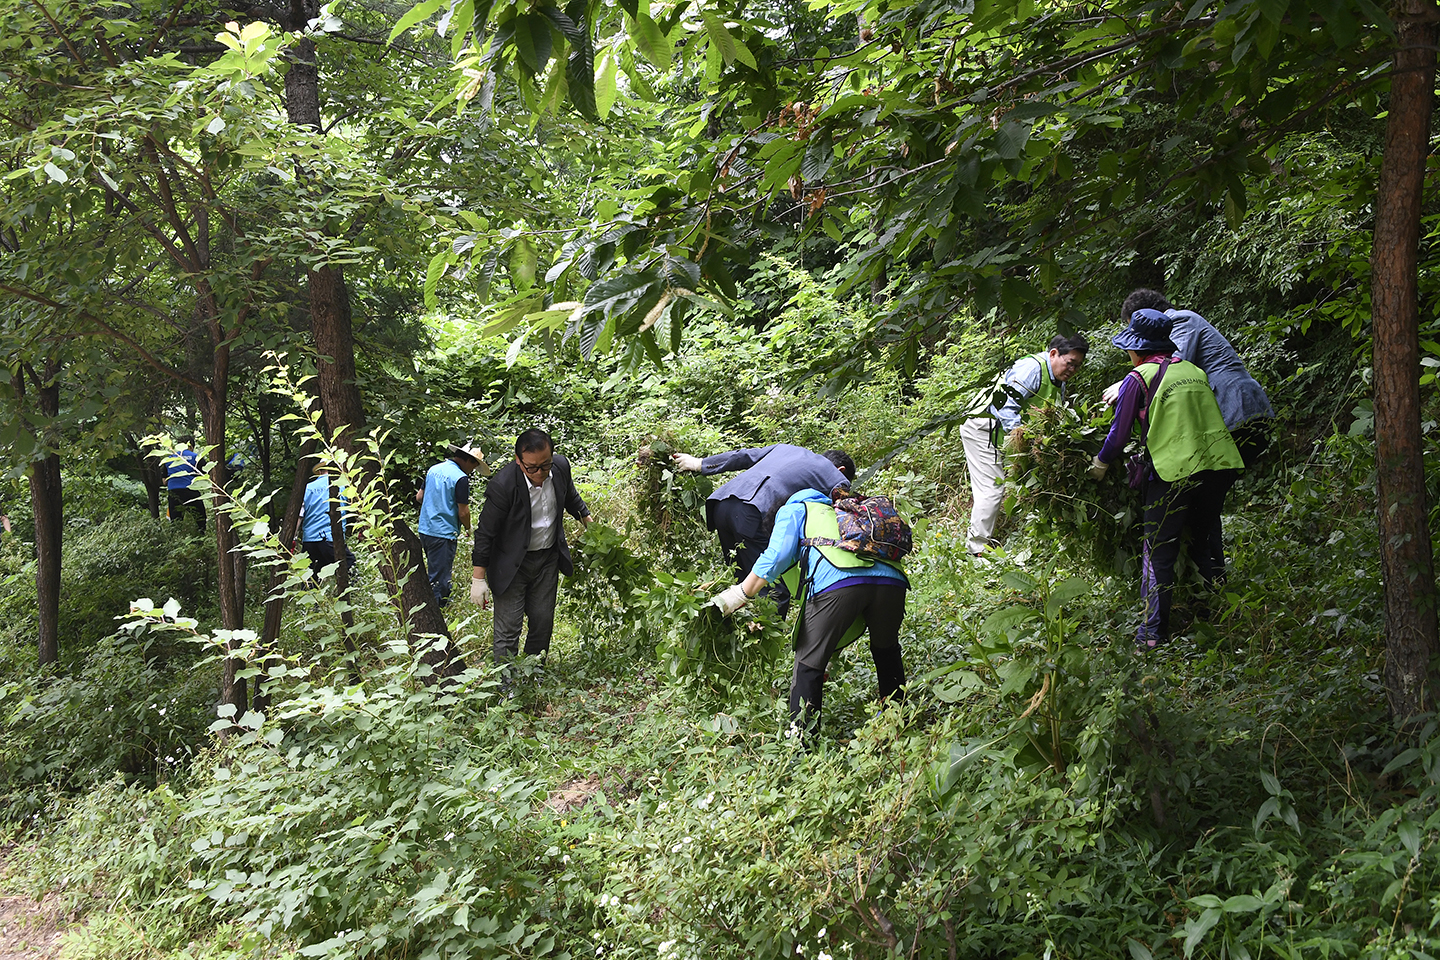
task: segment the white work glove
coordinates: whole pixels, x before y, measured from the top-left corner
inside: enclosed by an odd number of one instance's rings
[[[1102,394],[1102,399],[1105,404],[1113,406],[1117,402],[1123,378],[1116,382],[1105,388]]]
[[[693,455],[681,453],[674,453],[671,458],[673,462],[681,472],[699,472],[702,467],[702,459]]]
[[[1099,481],[1104,478],[1108,470],[1108,465],[1096,456],[1092,458],[1092,463],[1087,472],[1089,476],[1092,480]]]
[[[486,579],[473,578],[470,593],[470,601],[483,609],[487,609],[492,596],[490,588]]]
[[[729,616],[745,605],[750,598],[746,595],[741,585],[737,584],[714,596],[710,602],[718,608],[722,614]]]

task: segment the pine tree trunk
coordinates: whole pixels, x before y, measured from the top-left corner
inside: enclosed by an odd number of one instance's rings
[[[1420,413],[1417,273],[1420,223],[1436,66],[1436,0],[1405,0],[1398,15],[1398,47],[1394,62],[1382,170],[1376,199],[1372,277],[1374,397],[1380,543],[1386,612],[1386,687],[1393,719],[1400,725],[1435,706],[1436,681],[1430,666],[1437,650],[1436,591],[1426,495]]]

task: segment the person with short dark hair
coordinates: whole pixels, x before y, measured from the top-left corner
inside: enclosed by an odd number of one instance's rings
[[[203,533],[206,522],[205,498],[201,492],[192,488],[193,481],[201,475],[199,456],[193,448],[194,436],[181,437],[173,452],[165,457],[167,496],[167,510],[170,522],[178,522],[186,511],[194,512],[198,530]]]
[[[1254,468],[1268,448],[1274,411],[1264,389],[1249,372],[1233,345],[1210,322],[1194,311],[1176,308],[1161,292],[1148,288],[1138,288],[1128,295],[1121,308],[1121,321],[1128,323],[1135,312],[1144,309],[1159,311],[1172,319],[1171,337],[1176,355],[1200,368],[1205,374],[1214,393],[1224,421],[1236,444],[1246,469]],[[1220,498],[1206,535],[1212,560],[1219,568],[1217,579],[1223,582],[1226,562],[1221,518],[1226,497],[1239,477],[1239,472],[1231,471],[1221,478]],[[1102,397],[1113,406],[1118,397],[1120,381],[1106,389]]]
[[[833,449],[820,454],[802,447],[781,443],[764,447],[729,451],[702,458],[678,452],[671,457],[679,470],[707,475],[744,471],[715,490],[706,500],[706,526],[717,533],[725,560],[735,568],[737,582],[742,581],[753,567],[770,539],[777,513],[792,495],[807,489],[828,491],[854,480],[856,469],[853,459],[843,450]],[[788,611],[790,599],[788,588],[778,583],[768,588],[783,617]]]
[[[570,461],[555,452],[552,438],[543,430],[531,429],[517,437],[514,461],[499,469],[487,485],[484,504],[477,524],[472,559],[471,601],[484,608],[494,605],[494,657],[497,665],[514,658],[519,650],[519,633],[528,619],[524,653],[528,656],[545,656],[552,640],[559,574],[571,575],[573,567],[563,525],[562,510],[588,526],[592,513],[574,486]]]
[[[1050,402],[1065,403],[1066,384],[1080,369],[1089,350],[1089,341],[1081,334],[1053,336],[1047,349],[1018,359],[978,401],[960,430],[972,491],[972,508],[966,543],[967,551],[973,556],[980,556],[990,545],[1004,498],[1005,468],[1003,446],[1018,447],[1023,441],[1022,417],[1034,404]]]
[[[447,444],[447,458],[427,470],[424,488],[417,493],[421,505],[418,532],[424,550],[427,575],[438,606],[442,608],[448,604],[452,583],[452,570],[461,528],[468,533],[471,528],[470,493],[470,476],[477,470],[482,469],[488,474],[481,452],[470,441],[460,445]]]

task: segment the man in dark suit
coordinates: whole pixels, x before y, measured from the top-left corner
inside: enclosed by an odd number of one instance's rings
[[[792,495],[808,488],[830,494],[837,485],[850,483],[855,477],[855,464],[846,452],[834,449],[822,454],[791,444],[777,444],[765,447],[731,451],[702,458],[678,452],[672,456],[679,470],[709,475],[739,471],[745,471],[716,489],[706,501],[706,525],[717,533],[726,561],[734,565],[738,582],[743,581],[768,545],[777,513]],[[790,596],[783,583],[769,588],[782,616],[788,611]]]
[[[523,621],[528,617],[529,627],[523,653],[542,656],[550,647],[560,572],[569,575],[574,571],[563,527],[562,509],[587,525],[592,520],[589,509],[574,487],[569,460],[555,454],[549,434],[534,428],[517,437],[514,462],[497,471],[489,481],[474,540],[471,600],[485,609],[494,600],[494,655],[497,663],[515,658]]]

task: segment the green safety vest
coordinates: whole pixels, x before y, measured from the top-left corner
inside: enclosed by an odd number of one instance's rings
[[[1042,380],[1036,392],[1020,399],[1022,417],[1034,403],[1064,402],[1064,385],[1054,379],[1048,360],[1048,352],[1044,351],[1028,356],[1039,363],[1042,371]],[[1013,394],[1006,382],[1006,375],[1014,364],[999,374],[991,386],[976,394],[966,415],[970,417],[990,417],[990,408],[1001,406]],[[991,440],[996,446],[1000,446],[999,423],[997,419]]]
[[[816,501],[805,501],[806,518],[802,528],[802,538],[839,539],[838,517],[832,504]],[[797,563],[783,573],[780,578],[795,599],[798,609],[791,642],[798,642],[800,625],[808,592],[808,580],[804,575],[804,556],[802,550]],[[858,570],[872,567],[877,561],[834,546],[816,545],[805,548],[818,550],[825,559],[841,570]],[[836,655],[857,639],[866,631],[866,623],[862,615],[848,628],[835,649]],[[892,565],[903,571],[898,563]]]
[[[1028,410],[1030,406],[1037,403],[1058,402],[1064,399],[1063,390],[1065,386],[1055,380],[1048,359],[1048,352],[1041,352],[1030,356],[1040,363],[1043,374],[1040,386],[1036,393],[1024,398],[1020,402],[1022,413]]]
[[[1176,361],[1169,365],[1149,406],[1146,445],[1156,473],[1162,480],[1175,481],[1204,470],[1243,469],[1243,461],[1230,433],[1226,427],[1217,402],[1204,372],[1189,361]],[[1136,367],[1148,391],[1150,383],[1159,368],[1159,363],[1151,362]]]

